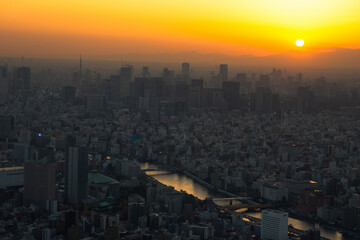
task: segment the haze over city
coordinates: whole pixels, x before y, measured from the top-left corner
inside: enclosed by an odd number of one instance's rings
[[[338,240],[360,240],[360,1],[356,0],[181,0],[131,0],[1,0],[0,7],[0,239],[47,240]]]

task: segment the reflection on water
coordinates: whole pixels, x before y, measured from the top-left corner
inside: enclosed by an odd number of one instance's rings
[[[151,176],[160,182],[168,186],[172,186],[178,191],[185,191],[189,194],[191,194],[200,199],[211,198],[227,198],[223,195],[215,192],[207,188],[193,180],[185,175],[176,173],[174,174],[160,169],[159,166],[147,163],[140,163],[141,170],[151,169],[157,171],[146,171],[146,174]],[[339,232],[328,230],[320,227],[321,236],[333,240],[343,240],[347,239]],[[313,229],[314,227],[312,223],[310,223],[292,218],[289,217],[289,224],[291,224],[296,228],[303,230]],[[261,218],[261,213],[247,213],[247,214],[257,218]],[[228,201],[215,201],[219,205],[225,205],[229,203]],[[238,211],[241,212],[246,209],[242,209]]]
[[[147,171],[146,174],[154,177],[158,181],[168,186],[172,186],[178,191],[185,191],[189,194],[191,194],[202,200],[209,198],[220,198],[225,196],[217,194],[193,180],[185,175],[181,174],[174,173],[166,174],[170,172],[162,170],[157,171]],[[142,170],[151,169],[160,169],[157,165],[146,163],[141,163],[140,166]]]

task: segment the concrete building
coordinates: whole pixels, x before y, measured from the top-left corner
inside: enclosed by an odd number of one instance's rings
[[[48,200],[55,200],[55,191],[56,183],[55,179],[56,173],[56,167],[53,165],[46,164],[35,162],[26,162],[24,166],[24,191],[23,196],[25,205],[31,204],[35,204],[41,207],[45,208]]]
[[[268,209],[267,210],[263,210],[261,213],[262,217],[261,230],[261,239],[266,240],[287,240],[288,238],[288,213],[280,211]]]
[[[262,193],[262,197],[270,201],[275,202],[283,201],[284,202],[288,200],[289,191],[288,188],[278,184],[264,184],[263,186]]]
[[[22,186],[24,181],[24,167],[8,167],[6,168],[0,168],[0,189],[4,189],[8,187],[11,187]]]
[[[69,147],[68,152],[68,156],[66,166],[66,202],[73,204],[79,204],[87,198],[88,171],[88,151],[87,147]]]
[[[228,65],[226,64],[220,64],[219,77],[220,84],[221,83],[227,81],[228,81]]]
[[[181,76],[183,81],[187,83],[189,83],[190,79],[190,64],[186,62],[182,63],[182,72]]]

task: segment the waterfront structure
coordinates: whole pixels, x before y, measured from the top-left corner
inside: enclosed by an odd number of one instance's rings
[[[261,220],[262,218],[261,225],[261,239],[266,240],[287,240],[288,238],[288,213],[276,210],[268,209],[267,210],[263,210],[261,213]]]

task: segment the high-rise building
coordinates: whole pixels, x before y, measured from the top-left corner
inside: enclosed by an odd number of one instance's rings
[[[56,199],[55,194],[56,178],[55,180],[56,172],[56,166],[37,162],[25,162],[24,167],[24,191],[23,196],[25,205],[31,204],[35,204],[43,208],[45,208],[48,200],[52,200]]]
[[[21,68],[17,68],[16,73],[16,85],[15,90],[25,90],[30,89],[31,84],[30,79],[30,72],[31,72],[29,67],[19,67]]]
[[[299,87],[297,90],[297,112],[302,113],[309,113],[312,111],[314,100],[314,95],[312,91],[311,92],[310,87]]]
[[[0,97],[6,95],[8,93],[9,87],[8,77],[7,72],[8,74],[7,67],[5,66],[0,66]]]
[[[238,73],[236,76],[236,81],[242,83],[248,82],[247,81],[247,74],[245,73]]]
[[[147,66],[143,66],[142,71],[142,76],[143,78],[147,78],[150,77],[149,67]]]
[[[181,74],[182,76],[182,80],[186,82],[187,83],[191,82],[190,81],[190,64],[186,62],[182,63],[182,70]]]
[[[226,64],[220,64],[219,77],[220,84],[221,83],[225,81],[228,81],[228,65]]]
[[[125,67],[121,67],[120,72],[121,85],[120,90],[120,96],[122,97],[126,97],[130,96],[131,92],[131,84],[133,72],[133,67],[131,66],[127,66]]]
[[[42,229],[42,238],[40,239],[45,240],[50,240],[51,238],[51,229],[49,228],[45,228],[47,229]]]
[[[232,110],[238,108],[239,104],[240,94],[240,83],[238,82],[223,81],[223,86],[224,98],[227,103],[229,110]]]
[[[7,78],[7,67],[5,66],[0,66],[0,78]]]
[[[171,70],[167,69],[169,68],[164,68],[163,71],[163,79],[166,84],[173,84],[175,80],[175,72]]]
[[[288,238],[288,213],[276,210],[268,209],[267,210],[263,210],[261,213],[262,217],[261,228],[261,239],[268,240],[287,240]]]
[[[258,87],[256,90],[254,97],[254,106],[253,106],[256,112],[256,113],[260,114],[265,113],[271,113],[273,110],[273,95],[271,89],[269,88],[262,87]]]
[[[66,201],[71,204],[79,204],[87,198],[87,193],[88,171],[88,148],[84,146],[79,147],[77,146],[68,146],[68,155],[66,161],[66,184],[65,188],[66,194]]]
[[[270,88],[270,76],[266,74],[261,74],[259,77],[259,81],[256,83],[257,87],[268,88]]]

